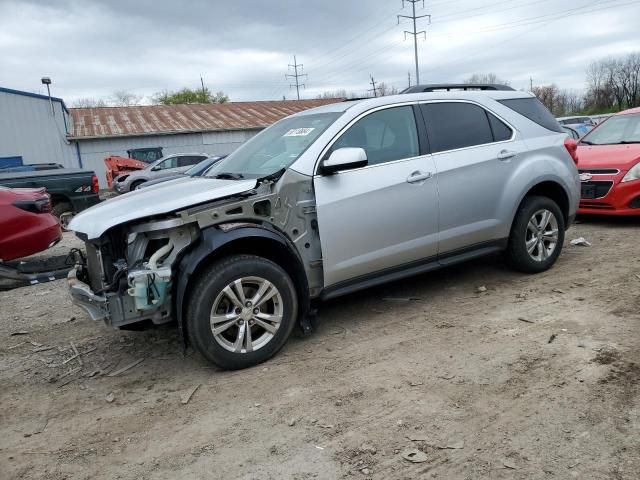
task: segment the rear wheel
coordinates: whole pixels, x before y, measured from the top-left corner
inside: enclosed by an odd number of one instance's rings
[[[247,255],[233,255],[217,262],[207,269],[195,283],[196,287],[188,301],[186,315],[187,332],[191,343],[207,360],[225,369],[240,369],[256,365],[270,358],[281,349],[289,337],[297,318],[298,304],[294,285],[288,274],[276,264],[262,257]]]
[[[71,204],[67,202],[61,202],[55,204],[52,208],[52,214],[58,218],[61,226],[64,231],[67,231],[69,223],[73,217],[74,213],[73,208]]]
[[[561,252],[565,234],[565,224],[562,212],[556,203],[549,197],[531,196],[524,199],[517,212],[510,235],[507,256],[514,268],[527,273],[538,273],[547,270],[553,266]]]

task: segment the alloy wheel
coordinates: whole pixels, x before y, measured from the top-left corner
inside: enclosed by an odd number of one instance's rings
[[[210,325],[215,341],[228,351],[236,353],[248,353],[258,350],[268,344],[274,336],[279,328],[283,317],[283,299],[278,289],[270,282],[264,278],[251,276],[239,278],[228,284],[218,295],[213,304],[210,316]]]
[[[546,209],[542,209],[535,212],[530,219],[527,226],[527,230],[525,238],[527,251],[534,261],[542,262],[548,259],[553,254],[557,247],[559,237],[558,222],[554,214],[550,211]]]

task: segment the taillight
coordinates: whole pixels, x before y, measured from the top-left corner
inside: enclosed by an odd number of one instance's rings
[[[94,174],[92,177],[92,192],[97,194],[98,192],[99,194],[99,184],[97,176]]]
[[[578,164],[578,156],[577,152],[578,146],[577,142],[574,139],[570,138],[566,138],[564,142],[564,145],[576,165]]]
[[[35,200],[21,200],[15,201],[12,205],[23,210],[33,213],[48,213],[52,211],[52,207],[51,202],[49,197],[42,197]]]

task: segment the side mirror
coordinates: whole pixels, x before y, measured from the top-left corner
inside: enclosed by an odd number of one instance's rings
[[[151,168],[151,171],[155,171],[153,172],[158,171],[162,169],[158,166],[155,166]]]
[[[367,154],[363,148],[344,147],[346,148],[340,148],[332,152],[329,158],[321,161],[319,171],[322,175],[330,175],[339,171],[365,167],[368,163]]]

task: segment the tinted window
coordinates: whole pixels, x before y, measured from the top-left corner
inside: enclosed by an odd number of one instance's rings
[[[493,142],[493,136],[487,115],[484,109],[476,105],[465,103],[433,103],[421,105],[429,133],[429,139],[433,153],[486,144]]]
[[[498,142],[510,140],[513,134],[512,130],[506,124],[489,112],[487,114],[493,134],[494,141]]]
[[[544,105],[536,98],[522,98],[518,99],[499,100],[499,102],[541,126],[555,132],[564,133],[563,129],[558,122]]]
[[[184,157],[179,157],[178,162],[178,167],[192,166],[205,159],[207,157],[195,156],[182,156]]]
[[[347,147],[360,147],[366,151],[369,165],[373,165],[391,161],[420,156],[417,129],[412,106],[404,106],[381,110],[368,115],[357,122],[346,131],[333,145],[329,153],[337,149]]]

